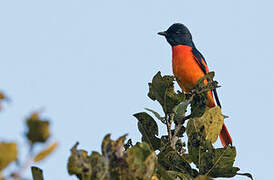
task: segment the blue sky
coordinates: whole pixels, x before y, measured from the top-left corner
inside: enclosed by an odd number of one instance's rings
[[[70,153],[70,149],[76,141],[80,141],[80,147],[89,150],[100,150],[101,141],[106,133],[111,133],[114,139],[126,133],[136,142],[140,139],[135,120],[132,114],[141,111],[146,107],[160,111],[159,105],[155,102],[150,101],[146,96],[148,89],[147,84],[156,72],[160,71],[164,74],[172,74],[171,63],[171,49],[165,40],[156,33],[167,28],[176,21],[186,24],[191,31],[197,47],[204,55],[209,65],[210,70],[214,70],[216,74],[216,79],[222,86],[218,91],[223,107],[223,112],[230,117],[226,122],[237,150],[236,164],[241,168],[242,172],[251,172],[256,179],[267,179],[274,168],[274,159],[272,155],[273,123],[272,119],[273,103],[273,40],[273,2],[269,0],[256,1],[252,0],[208,1],[192,1],[180,0],[168,1],[150,0],[128,1],[124,0],[116,1],[75,1],[69,0],[49,1],[17,1],[0,1],[0,65],[0,88],[12,99],[12,103],[5,106],[5,110],[0,115],[0,120],[3,124],[0,128],[0,137],[6,140],[15,140],[23,145],[24,119],[31,111],[44,108],[43,117],[50,119],[52,124],[51,129],[53,136],[51,140],[58,140],[60,145],[57,151],[45,162],[37,165],[45,170],[45,179],[75,179],[75,177],[69,177],[66,170],[66,162]],[[165,132],[165,126],[160,126],[161,132]],[[30,176],[30,172],[26,171],[26,176]],[[241,177],[237,177],[233,179],[247,179]]]

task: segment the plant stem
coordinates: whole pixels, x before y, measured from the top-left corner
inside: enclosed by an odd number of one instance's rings
[[[165,119],[166,123],[168,134],[170,145],[172,142],[172,137],[171,128],[170,117],[167,113],[165,116]]]
[[[167,108],[166,99],[167,89],[165,90],[164,99],[164,105],[165,119],[166,124],[167,128],[167,129],[169,140],[170,145],[172,142],[172,138],[171,127],[171,123],[169,114],[167,112]]]
[[[178,132],[179,132],[183,125],[186,120],[190,119],[191,115],[186,115],[188,116],[185,116],[179,121],[177,125],[175,125],[175,130],[173,136],[172,135],[171,147],[175,149],[175,145],[177,141],[179,138],[177,136]]]

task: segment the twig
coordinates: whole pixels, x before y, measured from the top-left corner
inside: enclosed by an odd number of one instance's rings
[[[17,171],[17,172],[14,173],[15,177],[14,176],[14,180],[20,180],[23,172],[28,168],[30,167],[33,162],[33,145],[31,142],[29,145],[29,148],[27,156],[25,160],[21,165]]]
[[[191,118],[191,115],[186,115],[188,116],[184,116],[181,121],[182,122],[184,122],[182,124],[187,120]]]
[[[170,118],[166,113],[165,117],[167,128],[169,140],[170,143],[172,143],[172,138],[171,125],[169,119],[170,121]]]
[[[165,119],[166,124],[168,133],[169,141],[171,144],[172,140],[171,125],[169,119],[170,121],[170,118],[168,114],[167,113],[166,101],[166,97],[167,89],[165,90],[164,99],[164,105]]]
[[[177,125],[175,125],[175,128],[174,133],[172,137],[171,146],[172,147],[175,149],[175,145],[178,139],[177,135],[181,128],[182,128],[185,121],[186,120],[190,118],[191,116],[192,115],[187,115],[186,117],[185,115]]]

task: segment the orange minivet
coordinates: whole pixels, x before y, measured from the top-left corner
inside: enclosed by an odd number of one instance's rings
[[[203,77],[209,70],[205,60],[203,56],[196,48],[192,40],[192,36],[190,32],[187,27],[182,24],[176,23],[171,26],[168,30],[163,32],[160,32],[157,34],[165,36],[167,40],[172,47],[172,62],[173,72],[175,76],[179,79],[178,83],[184,92],[187,92],[191,90],[199,79]],[[219,136],[222,144],[224,146],[232,145],[232,139],[224,123]],[[211,90],[208,93],[208,107],[212,107],[216,106]],[[218,95],[216,94],[215,98]]]

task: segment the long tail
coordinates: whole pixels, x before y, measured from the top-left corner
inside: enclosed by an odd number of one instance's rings
[[[226,124],[223,124],[222,129],[219,136],[221,141],[222,145],[225,147],[229,145],[232,145],[232,139],[225,125]]]
[[[225,125],[226,124],[223,124],[222,129],[219,136],[221,141],[222,145],[225,147],[229,145],[232,145],[232,139]],[[214,96],[218,106],[221,108],[221,106],[218,96],[216,89],[214,89],[213,92]],[[211,95],[212,97],[212,93],[211,91]]]

